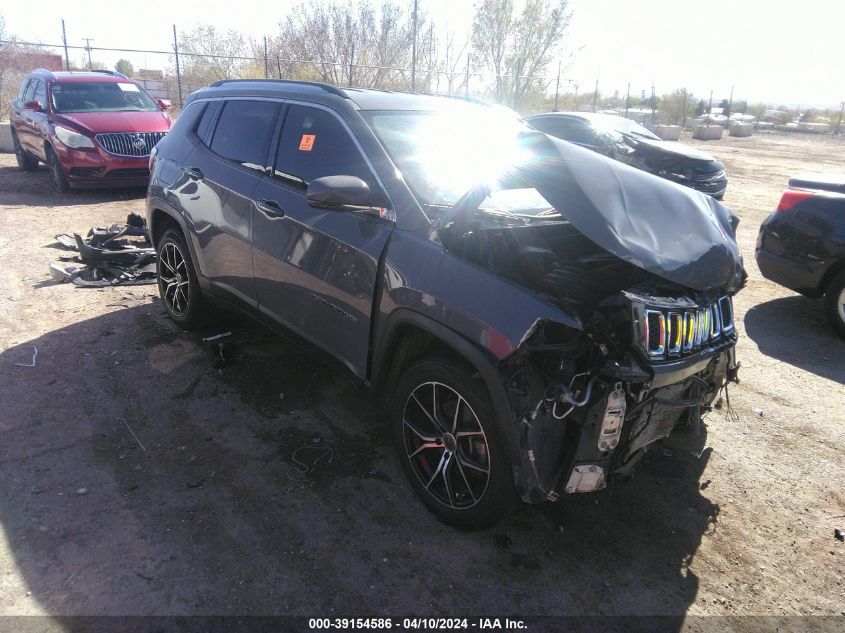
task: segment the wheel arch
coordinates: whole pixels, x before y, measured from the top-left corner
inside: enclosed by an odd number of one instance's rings
[[[484,384],[496,417],[495,421],[513,464],[519,464],[519,455],[512,415],[498,370],[491,360],[476,346],[459,333],[428,317],[409,309],[401,308],[393,312],[381,332],[372,357],[371,372],[371,385],[381,400],[386,402],[392,396],[404,371],[416,361],[433,354],[448,355],[462,364],[471,372],[470,376],[479,378]]]
[[[822,277],[821,281],[818,287],[818,296],[821,296],[825,294],[833,279],[841,272],[845,269],[845,258],[842,258],[829,267]]]
[[[205,288],[207,283],[203,271],[202,263],[199,257],[187,226],[184,217],[163,201],[159,199],[149,199],[147,217],[151,243],[157,249],[157,240],[169,229],[174,229],[180,232],[189,251],[200,286]]]

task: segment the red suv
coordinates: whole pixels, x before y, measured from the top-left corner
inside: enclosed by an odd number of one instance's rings
[[[61,193],[72,187],[100,187],[145,186],[149,179],[148,161],[151,150],[168,132],[172,124],[169,101],[152,97],[138,84],[122,74],[110,71],[74,72],[55,72],[39,69],[32,72],[23,82],[16,99],[12,103],[12,131],[18,165],[25,171],[36,170],[40,161],[49,166],[54,189]]]

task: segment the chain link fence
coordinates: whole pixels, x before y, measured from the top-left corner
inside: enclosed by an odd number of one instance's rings
[[[0,119],[8,118],[8,107],[24,77],[35,68],[42,67],[52,70],[113,70],[118,57],[131,63],[132,72],[128,74],[154,96],[171,100],[177,113],[189,94],[218,80],[268,78],[319,81],[343,87],[359,87],[480,98],[495,97],[494,88],[497,76],[472,68],[472,55],[465,55],[463,60],[447,69],[422,67],[410,68],[358,64],[354,58],[345,60],[317,60],[295,59],[272,55],[264,38],[263,53],[251,56],[223,55],[189,52],[181,46],[174,25],[172,36],[172,50],[139,49],[93,46],[90,39],[85,46],[0,39]],[[552,76],[520,77],[524,80],[536,80],[557,92],[539,95],[540,102],[563,103],[566,96],[557,93],[572,83],[557,74]],[[506,74],[499,79],[511,79]]]

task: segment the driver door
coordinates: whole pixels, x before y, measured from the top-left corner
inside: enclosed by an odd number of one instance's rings
[[[393,228],[393,223],[360,213],[345,211],[328,211],[309,207],[305,195],[308,182],[324,176],[347,175],[359,177],[369,184],[374,198],[385,197],[355,140],[338,115],[327,109],[291,103],[287,110],[275,153],[272,172],[261,180],[254,194],[253,231],[253,264],[260,317],[272,324],[281,324],[330,353],[360,377],[365,378],[369,351],[370,325],[380,257]]]

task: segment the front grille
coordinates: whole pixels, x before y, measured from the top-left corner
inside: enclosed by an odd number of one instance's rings
[[[726,172],[722,170],[718,172],[705,174],[694,174],[691,183],[692,188],[705,193],[712,194],[722,192],[727,186]]]
[[[658,360],[688,356],[695,353],[708,346],[727,339],[733,332],[734,328],[732,304],[730,297],[724,296],[711,305],[702,307],[693,307],[690,300],[678,302],[683,309],[674,308],[668,309],[649,307],[642,309],[642,327],[639,332],[640,344],[650,359]]]
[[[120,156],[143,157],[148,156],[153,148],[166,134],[166,132],[133,132],[131,133],[105,133],[96,135],[95,139],[100,146],[107,152],[114,155]]]

